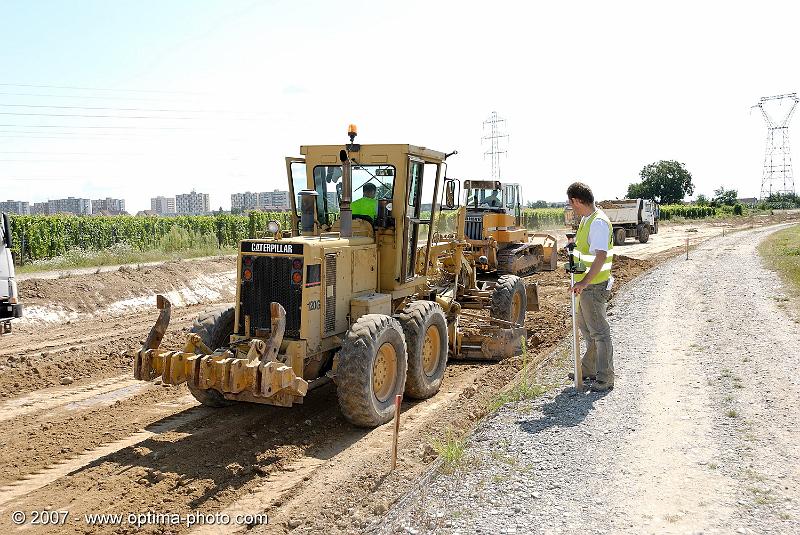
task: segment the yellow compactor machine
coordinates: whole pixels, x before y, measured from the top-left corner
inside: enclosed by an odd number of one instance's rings
[[[160,377],[166,385],[186,382],[191,393],[204,404],[219,407],[239,401],[285,406],[301,403],[309,390],[334,380],[342,413],[352,424],[372,427],[391,420],[395,395],[423,399],[438,393],[448,357],[496,360],[520,353],[526,330],[523,325],[526,310],[538,308],[536,287],[510,274],[500,283],[477,283],[474,260],[464,235],[465,209],[458,207],[458,181],[444,178],[448,154],[408,144],[362,145],[355,143],[355,127],[351,127],[349,144],[302,146],[301,157],[286,158],[293,226],[288,230],[271,221],[265,237],[241,241],[237,261],[236,304],[201,316],[195,322],[184,349],[176,351],[159,348],[169,321],[171,306],[167,299],[158,295],[160,315],[135,360],[134,376],[144,381]],[[433,222],[442,204],[442,208],[459,210],[459,231],[444,240],[434,238]],[[490,309],[490,316],[478,316],[477,327],[463,328],[459,325],[470,309]]]
[[[507,274],[523,276],[542,271],[551,271],[556,269],[557,261],[557,242],[555,237],[546,233],[536,233],[528,231],[522,223],[522,201],[519,184],[505,183],[489,180],[465,180],[464,185],[466,204],[466,221],[465,234],[473,252],[478,255],[477,267],[481,273],[502,275]]]

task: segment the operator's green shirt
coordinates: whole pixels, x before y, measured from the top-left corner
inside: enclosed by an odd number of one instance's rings
[[[374,220],[377,216],[378,203],[377,199],[368,197],[365,196],[352,202],[351,205],[351,210],[353,215],[361,215],[368,216]]]

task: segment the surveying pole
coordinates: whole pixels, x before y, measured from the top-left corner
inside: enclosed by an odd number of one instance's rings
[[[573,290],[575,283],[575,273],[583,273],[587,270],[581,262],[576,263],[574,259],[573,252],[576,246],[574,233],[567,233],[568,242],[566,246],[568,259],[568,263],[564,265],[570,276],[570,284],[571,306],[573,338],[573,352],[575,364],[574,371],[574,385],[577,391],[582,392],[583,388],[582,367],[580,353],[580,348],[579,333],[576,318],[576,309],[580,305]]]

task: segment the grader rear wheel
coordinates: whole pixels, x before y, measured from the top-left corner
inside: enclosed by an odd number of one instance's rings
[[[492,296],[492,301],[490,311],[491,317],[508,321],[522,325],[525,319],[525,314],[527,307],[527,298],[524,283],[520,277],[513,275],[503,275],[499,279]]]
[[[436,394],[440,388],[447,362],[448,342],[447,322],[444,313],[439,305],[430,301],[415,301],[410,303],[396,316],[404,331],[408,353],[408,368],[405,389],[405,394],[415,399],[426,399]]]
[[[394,412],[394,397],[403,392],[406,379],[407,365],[407,348],[402,328],[397,320],[389,316],[378,314],[369,314],[360,317],[347,333],[338,356],[336,372],[337,395],[341,411],[346,419],[357,426],[368,427],[378,426],[391,420]]]
[[[235,308],[220,309],[201,315],[194,321],[190,332],[198,334],[207,347],[214,350],[227,344],[234,329]],[[192,386],[190,382],[186,382],[190,392],[202,405],[218,408],[232,405],[237,402],[224,398],[219,391],[212,389],[200,389]]]

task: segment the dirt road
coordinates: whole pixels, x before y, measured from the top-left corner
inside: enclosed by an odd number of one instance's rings
[[[798,320],[785,310],[785,299],[778,276],[764,268],[755,248],[762,238],[779,227],[744,231],[707,242],[691,252],[689,262],[679,256],[636,280],[617,296],[611,320],[617,373],[616,388],[608,394],[578,394],[564,380],[571,361],[567,358],[538,377],[540,381],[557,385],[544,397],[508,406],[481,425],[472,438],[463,469],[452,476],[440,477],[424,492],[408,498],[381,528],[384,533],[410,528],[410,532],[569,533],[800,533],[800,444],[797,438],[800,415],[795,407],[800,390],[794,347],[800,339]]]
[[[203,264],[190,263],[70,277],[50,281],[28,280],[19,285],[29,307],[44,311],[21,325],[0,346],[0,525],[4,531],[30,529],[31,512],[45,509],[70,512],[59,532],[70,533],[180,533],[198,530],[166,521],[137,527],[123,520],[89,526],[84,515],[99,513],[117,514],[270,513],[269,524],[248,527],[262,533],[359,531],[384,514],[387,508],[415,482],[435,457],[428,442],[448,427],[467,428],[484,415],[488,401],[517,373],[522,361],[514,358],[499,364],[452,362],[439,395],[425,402],[404,403],[399,470],[388,473],[389,429],[362,430],[347,424],[338,412],[333,384],[311,391],[304,404],[290,410],[265,406],[240,405],[218,410],[201,408],[185,389],[137,382],[131,379],[131,358],[157,316],[150,303],[154,291],[171,293],[182,306],[176,309],[163,345],[179,347],[192,320],[201,311],[228,303],[233,297],[232,261],[224,259]],[[529,342],[538,357],[546,356],[567,331],[569,314],[565,275],[561,271],[532,276],[540,283],[542,311],[528,314],[526,322],[532,335]],[[651,267],[651,262],[619,258],[617,277],[622,284]],[[15,526],[9,516],[15,511],[27,512],[29,522]],[[244,530],[248,525],[228,525],[224,531]]]

